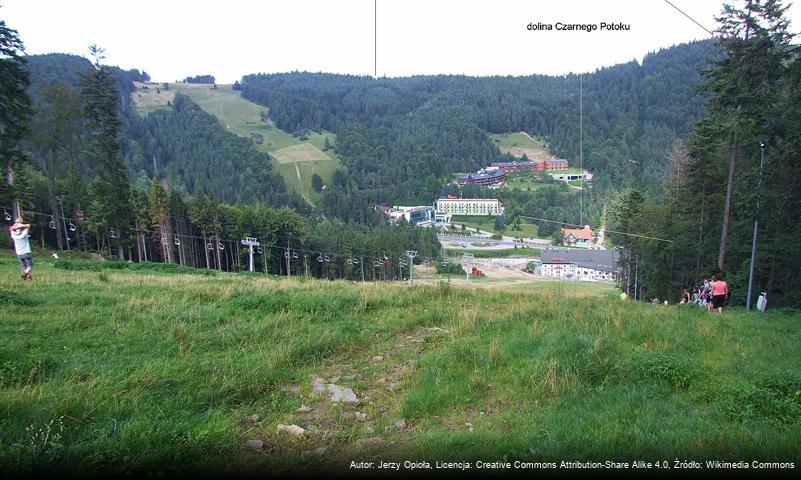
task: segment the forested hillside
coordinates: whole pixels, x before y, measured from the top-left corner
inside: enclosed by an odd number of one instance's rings
[[[475,169],[499,159],[500,155],[486,134],[522,131],[547,139],[553,152],[574,162],[579,153],[579,81],[578,75],[480,78],[459,76],[425,76],[395,79],[304,73],[247,75],[241,83],[243,97],[270,107],[270,115],[279,127],[291,132],[322,128],[338,133],[337,151],[348,168],[347,177],[363,194],[375,198],[429,196],[436,194],[437,184],[444,174]],[[698,42],[669,48],[647,56],[641,65],[631,62],[584,75],[584,166],[598,174],[599,188],[637,186],[658,191],[667,170],[666,154],[675,139],[687,135],[703,111],[703,98],[693,94],[700,77],[699,71],[716,52],[711,42]]]
[[[253,148],[252,141],[232,134],[221,128],[216,118],[204,112],[186,96],[177,94],[170,110],[159,110],[144,118],[134,115],[129,116],[124,132],[129,142],[126,157],[129,170],[137,172],[138,179],[148,182],[148,177],[152,177],[155,158],[156,178],[166,178],[169,184],[185,194],[199,192],[212,194],[218,199],[227,203],[250,203],[259,201],[274,205],[285,205],[292,202],[281,177],[273,173],[268,156]]]
[[[197,193],[209,194],[226,203],[248,203],[263,202],[273,206],[290,205],[302,208],[302,202],[288,192],[281,177],[273,172],[267,156],[255,149],[251,140],[242,138],[226,131],[214,117],[204,112],[187,97],[179,95],[171,107],[143,118],[135,113],[130,98],[134,81],[149,81],[149,75],[145,72],[108,67],[117,81],[119,109],[123,124],[120,140],[121,153],[131,178],[138,180],[138,187],[149,189],[155,157],[156,168],[155,177],[185,195]],[[54,85],[62,85],[76,92],[80,90],[82,75],[93,66],[84,57],[62,54],[27,56],[31,82],[28,92],[36,108],[44,102],[43,92]],[[87,178],[92,175],[91,166],[83,163],[81,155],[75,155],[73,161],[78,162],[77,169]],[[67,174],[65,168],[59,173]]]

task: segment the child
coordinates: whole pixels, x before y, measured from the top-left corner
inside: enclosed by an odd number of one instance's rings
[[[23,224],[21,218],[17,218],[15,224],[10,227],[11,236],[14,242],[15,251],[22,265],[22,278],[25,280],[32,280],[32,272],[33,263],[31,249],[29,241],[29,235],[30,224]]]

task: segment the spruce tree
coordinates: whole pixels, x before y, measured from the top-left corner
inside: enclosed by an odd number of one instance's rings
[[[120,259],[124,258],[123,246],[130,243],[132,217],[130,201],[130,187],[126,168],[120,155],[119,136],[122,125],[118,111],[119,100],[116,82],[109,68],[100,64],[104,51],[93,44],[89,50],[95,61],[94,66],[83,74],[81,96],[86,129],[88,133],[87,154],[90,160],[97,168],[99,181],[94,183],[95,187],[91,193],[93,198],[91,214],[96,217],[94,221],[105,225],[109,231],[115,233],[118,255]]]
[[[4,21],[0,19],[0,162],[8,189],[3,198],[3,203],[12,202],[15,210],[14,216],[19,216],[18,206],[19,192],[19,184],[14,184],[15,172],[18,171],[24,157],[17,151],[17,143],[24,136],[31,112],[30,107],[30,100],[26,92],[29,82],[28,73],[24,56],[24,48],[16,30],[7,27]]]

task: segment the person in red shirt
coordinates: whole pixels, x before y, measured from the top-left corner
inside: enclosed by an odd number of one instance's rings
[[[722,313],[724,304],[728,293],[728,284],[721,278],[717,275],[713,275],[711,286],[712,294],[712,305],[713,309],[717,309],[718,313]]]

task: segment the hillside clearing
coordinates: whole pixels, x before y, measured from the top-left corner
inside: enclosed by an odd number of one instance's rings
[[[491,134],[490,137],[502,153],[508,153],[520,159],[525,153],[529,160],[545,160],[553,158],[553,156],[548,149],[544,142],[534,139],[525,132],[514,132],[516,133]]]
[[[272,152],[272,156],[280,163],[284,164],[288,163],[320,161],[331,161],[331,158],[318,148],[310,143],[305,143],[291,146]]]
[[[339,160],[333,150],[323,151],[326,139],[333,145],[336,141],[336,135],[326,131],[309,133],[307,140],[302,140],[278,128],[269,118],[269,112],[267,108],[242,98],[238,92],[232,89],[232,85],[218,85],[215,90],[211,85],[197,84],[169,83],[166,91],[161,83],[146,84],[135,82],[136,89],[132,94],[133,102],[140,114],[146,115],[160,108],[167,108],[168,101],[172,101],[176,93],[187,95],[206,112],[216,117],[224,128],[237,135],[253,140],[256,149],[270,155],[274,169],[283,177],[288,186],[312,204],[319,200],[321,195],[311,189],[311,177],[315,172],[328,184],[332,173],[339,165]],[[293,167],[286,169],[281,166],[294,162],[308,162],[297,170]]]
[[[18,279],[16,258],[2,254],[0,262],[2,409],[0,413],[0,463],[6,471],[29,472],[58,468],[62,472],[151,473],[347,471],[349,461],[518,459],[531,461],[664,459],[801,460],[801,367],[798,311],[779,311],[756,315],[734,310],[718,317],[695,308],[626,303],[607,289],[588,292],[583,285],[558,282],[491,290],[459,288],[445,283],[410,288],[398,283],[349,283],[229,274],[199,275],[123,272],[82,272],[55,270],[50,260],[38,257],[33,283]],[[332,402],[329,384],[352,391],[359,403]],[[303,434],[277,433],[279,424],[302,427]],[[315,382],[322,382],[323,393],[315,393]]]

